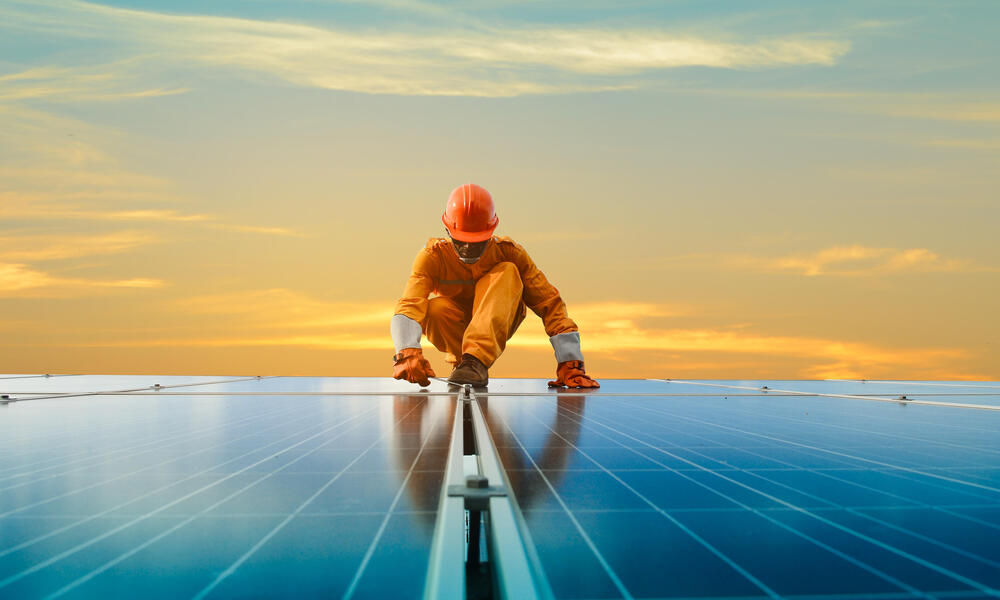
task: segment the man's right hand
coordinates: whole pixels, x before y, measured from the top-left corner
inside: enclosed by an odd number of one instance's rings
[[[424,357],[420,348],[404,348],[398,354],[394,356],[394,362],[393,377],[396,379],[404,379],[412,383],[425,387],[430,385],[429,376],[436,376],[428,360]]]

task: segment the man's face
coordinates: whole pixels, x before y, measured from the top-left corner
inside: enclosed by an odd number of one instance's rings
[[[478,261],[482,255],[490,241],[489,239],[481,242],[464,242],[450,237],[449,237],[460,259],[467,264],[472,264]]]

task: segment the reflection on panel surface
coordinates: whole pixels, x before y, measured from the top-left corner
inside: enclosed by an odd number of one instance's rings
[[[1000,583],[1000,411],[951,406],[1000,404],[1000,385],[995,382],[673,381],[603,380],[600,390],[554,392],[543,379],[497,379],[476,394],[544,571],[558,598],[844,596],[889,598],[969,598],[989,596]],[[418,386],[386,378],[278,378],[66,376],[50,377],[0,377],[0,392],[25,394],[25,401],[0,406],[0,597],[192,597],[297,596],[414,597],[422,594],[450,439],[455,397],[417,393]],[[159,382],[161,392],[29,400],[28,394],[80,393],[150,387]],[[922,398],[950,404],[944,407],[844,397],[848,395]],[[435,380],[431,392],[456,391]]]
[[[569,392],[545,397],[489,397],[484,404],[487,421],[543,567],[557,598],[856,595],[906,598],[932,594],[978,597],[1000,588],[1000,416],[996,411],[811,397],[613,397]],[[826,391],[839,387],[828,381]]]
[[[139,395],[50,400],[7,405],[0,416],[0,597],[40,597],[55,593],[71,597],[228,597],[297,595],[338,597],[350,589],[359,597],[416,597],[422,593],[455,404],[451,398],[403,395],[314,397],[168,396]],[[386,578],[387,567],[400,578]]]

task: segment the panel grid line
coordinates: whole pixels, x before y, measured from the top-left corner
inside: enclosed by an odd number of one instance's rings
[[[783,460],[755,452],[747,447],[729,447],[740,451],[788,466],[786,470],[807,471],[859,487],[882,493],[889,493],[833,476],[823,469],[803,468]],[[894,476],[901,477],[915,474],[909,471],[903,471],[895,474],[896,468],[892,467],[885,470],[863,467],[851,469],[831,469],[835,470],[850,470],[883,472]],[[975,491],[969,490],[957,493],[973,496],[987,500],[996,500],[996,498],[983,495]],[[949,491],[955,491],[950,488],[941,485],[935,481],[922,482],[922,484]],[[686,450],[700,455],[711,461],[723,464],[727,464],[695,450],[691,447],[687,447]],[[677,416],[670,413],[665,413],[648,407],[644,407],[647,411],[662,415]],[[688,432],[683,433],[708,440],[709,438]],[[752,470],[759,472],[778,469],[756,468]],[[921,503],[916,500],[899,497],[917,503]],[[673,428],[664,427],[672,431],[681,431]],[[744,470],[737,467],[736,470]]]
[[[85,486],[75,488],[71,491],[41,500],[12,509],[0,514],[0,519],[16,513],[43,505],[50,502],[77,494],[81,492],[96,488],[111,482],[118,481],[172,462],[180,458],[189,455],[183,455],[180,457],[174,457],[145,467]],[[192,455],[201,451],[194,451]],[[71,473],[76,471],[68,471]]]
[[[41,478],[0,488],[0,492],[6,491],[27,485],[31,485],[38,482],[106,464],[117,459],[109,457],[121,454],[125,454],[130,458],[154,452],[158,452],[171,447],[188,442],[202,436],[209,435],[215,431],[233,426],[240,427],[265,419],[272,416],[286,411],[282,408],[278,408],[267,412],[255,414],[237,420],[192,430],[179,427],[170,434],[159,439],[132,446],[109,451],[99,456],[90,456],[56,466],[46,467],[36,470],[0,478],[0,482],[12,479],[34,475],[61,466],[69,466],[74,464],[93,460],[98,461],[81,467],[57,473],[47,475]],[[172,441],[174,442],[144,450],[136,454],[132,454],[135,450]]]
[[[781,482],[763,476],[751,470],[742,470],[747,474],[773,484],[828,503],[841,510],[872,521],[878,524],[926,541],[941,548],[960,554],[970,559],[986,564],[995,568],[1000,568],[1000,563],[965,550],[961,548],[948,544],[864,513],[857,509],[839,504]],[[858,486],[867,489],[894,496],[894,494],[865,486]],[[857,485],[846,480],[838,480],[848,484]],[[808,472],[808,468],[802,470]]]
[[[917,533],[861,512],[855,509],[789,485],[764,476],[759,473],[759,469],[738,468],[739,471],[820,501],[885,526],[927,541],[942,548],[953,551],[988,565],[1000,568],[1000,563]],[[733,447],[746,453],[787,465],[794,471],[803,472],[808,472],[855,487],[875,492],[937,510],[940,507],[933,507],[921,501],[845,479],[837,477],[827,472],[804,467],[800,467],[779,459],[774,458],[748,450]],[[695,450],[687,449],[691,452],[713,462],[724,464],[720,461]],[[665,429],[678,431],[672,428],[664,426]],[[944,509],[940,512],[952,513]],[[696,434],[689,434],[698,437],[703,437]]]
[[[429,432],[420,447],[419,451],[412,461],[405,477],[399,487],[377,531],[363,556],[362,560],[342,597],[344,600],[348,600],[354,596],[361,579],[380,541],[390,519],[404,492],[417,464],[425,449],[427,442],[433,437]],[[458,410],[457,401],[452,405]],[[305,503],[311,502],[312,498]]]
[[[275,376],[255,376],[251,377],[232,378],[214,381],[200,382],[181,384],[176,384],[163,386],[156,384],[149,386],[116,390],[99,390],[80,392],[59,393],[45,396],[18,399],[17,402],[25,402],[30,401],[82,397],[98,395],[106,395],[125,394],[131,392],[150,391],[162,389],[173,389],[185,387],[190,387],[255,380],[259,380],[272,378]]]
[[[897,469],[982,489],[1000,493],[1000,489],[985,485],[930,473],[911,468],[862,457],[852,455],[842,452],[784,439],[769,435],[752,432],[684,415],[659,411],[652,411],[657,413],[700,423],[711,426],[736,432],[742,434],[767,439],[781,443],[792,445],[844,457],[893,469]],[[653,410],[646,407],[639,407],[648,410]]]
[[[767,390],[769,395],[771,391],[785,394],[805,396],[814,396],[884,402],[899,403],[901,399],[878,396],[869,396],[812,392],[800,392],[775,388]],[[953,403],[925,400],[906,400],[906,404],[913,404],[960,408],[1000,411],[1000,406],[963,403]],[[697,385],[730,389],[750,390],[755,389],[747,386],[733,386],[720,384],[702,383],[697,383]],[[674,383],[689,384],[695,384],[695,382],[682,380],[670,380]],[[656,380],[665,382],[668,380]]]
[[[315,424],[258,448],[253,449],[233,458],[177,480],[124,502],[118,504],[96,514],[88,515],[83,519],[14,546],[0,552],[1,557],[39,542],[115,511],[180,484],[214,471],[220,467],[237,461],[283,442],[315,427]],[[310,419],[311,415],[305,415],[255,432],[251,434],[212,446],[206,449],[224,446],[228,443],[280,428],[301,421]],[[203,452],[205,448],[170,460],[159,464],[165,464],[184,457]]]
[[[853,427],[820,421],[809,421],[793,417],[775,414],[771,412],[763,413],[757,412],[753,413],[747,410],[737,408],[727,407],[727,412],[756,416],[766,413],[769,418],[821,427],[841,429],[861,433],[869,433],[881,436],[902,439],[977,451],[992,453],[1000,455],[1000,449],[983,448],[931,439],[922,438],[888,432],[879,432]],[[881,418],[868,415],[867,420],[874,420],[887,421],[891,423],[899,423],[903,420]],[[986,430],[960,427],[964,429],[982,431]]]
[[[24,570],[0,581],[0,589],[34,572],[38,571],[96,543],[124,529],[142,521],[200,493],[249,470],[254,467],[265,462],[328,432],[369,415],[375,411],[374,407],[367,412],[355,415],[348,419],[323,430],[251,464],[212,483],[187,494],[143,515],[129,521],[89,540],[81,543],[44,561],[39,562]],[[228,496],[227,500],[269,476],[271,472],[251,484]],[[325,445],[350,431],[349,429],[321,445]],[[301,460],[305,455],[294,460]]]
[[[193,600],[199,600],[204,598],[226,579],[231,576],[254,554],[279,532],[307,506],[335,482],[352,466],[360,460],[385,437],[384,432],[356,457],[335,475],[330,480],[303,502],[290,514],[267,533],[235,561],[224,570],[211,582],[193,596]],[[423,404],[417,404],[395,422],[394,427],[398,427],[403,420]],[[424,451],[422,446],[418,456]]]
[[[657,505],[644,495],[623,480],[616,474],[562,435],[549,425],[540,419],[536,413],[530,412],[531,416],[550,431],[554,435],[560,438],[581,455],[598,465],[602,471],[606,473],[631,492],[641,499],[655,511],[683,531],[689,536],[756,586],[771,598],[780,598],[781,596],[734,560]]]
[[[936,564],[824,518],[803,508],[724,475],[719,472],[708,469],[689,460],[652,445],[640,439],[593,419],[589,419],[587,423],[593,423],[648,446],[654,450],[691,465],[706,473],[758,494],[768,499],[865,541],[959,581],[990,595],[1000,595],[997,591],[984,584],[961,575]],[[730,500],[790,531],[807,539],[813,538],[772,518],[717,491],[713,490]],[[818,545],[874,573],[882,572],[817,540],[812,541]],[[927,595],[900,581],[898,585],[915,593]],[[889,581],[896,579],[886,574],[880,574]],[[674,472],[678,472],[665,465],[661,465]]]
[[[147,540],[128,551],[119,555],[62,587],[46,597],[47,600],[58,597],[85,583],[100,574],[190,523],[200,516],[204,515],[274,475],[351,431],[349,428],[306,453],[292,460],[271,472],[267,473],[245,486],[226,496],[220,500]],[[371,414],[374,408],[365,413],[356,415],[347,421],[343,422],[300,442],[291,447],[299,445],[326,432],[350,421]],[[138,520],[146,519],[154,513],[150,513]],[[254,464],[259,464],[268,459],[263,459]],[[339,478],[343,471],[337,474]],[[236,475],[234,474],[225,479]]]
[[[521,449],[530,460],[532,465],[571,521],[579,534],[600,564],[609,578],[622,596],[627,600],[633,600],[632,595],[613,569],[574,515],[564,500],[545,474],[530,455],[519,438],[503,417],[498,415],[499,419],[508,430]]]

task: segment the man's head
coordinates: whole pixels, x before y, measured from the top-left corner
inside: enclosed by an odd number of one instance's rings
[[[458,187],[451,192],[442,218],[457,253],[463,262],[470,264],[474,263],[481,257],[498,223],[492,199],[488,191],[480,186],[470,183]]]
[[[481,242],[490,238],[498,223],[498,218],[495,212],[493,201],[488,191],[478,185],[470,183],[460,186],[452,191],[448,199],[445,211],[442,216],[442,220],[453,239],[465,242]]]

